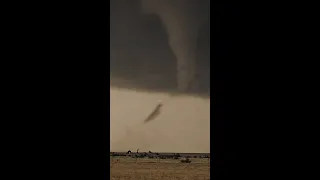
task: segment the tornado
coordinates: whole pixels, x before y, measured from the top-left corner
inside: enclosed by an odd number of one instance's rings
[[[204,23],[208,14],[203,12],[204,8],[210,8],[210,0],[141,0],[141,9],[143,13],[152,14],[158,15],[165,27],[169,36],[169,45],[176,58],[177,62],[177,73],[176,77],[177,81],[177,88],[181,91],[187,91],[192,85],[195,79],[196,69],[195,65],[196,57],[196,49],[199,29]]]
[[[143,121],[145,124],[153,120],[158,116],[159,116],[160,112],[161,112],[160,110],[163,105],[162,103],[159,103],[156,107],[151,113],[152,114],[148,114],[150,115]]]

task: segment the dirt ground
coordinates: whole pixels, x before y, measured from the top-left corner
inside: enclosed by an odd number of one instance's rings
[[[210,180],[210,163],[208,159],[189,159],[193,162],[189,163],[180,163],[180,160],[168,159],[159,159],[137,158],[139,159],[131,158],[119,158],[115,157],[110,159],[110,180],[139,180],[146,179],[173,180],[177,179],[200,180]]]

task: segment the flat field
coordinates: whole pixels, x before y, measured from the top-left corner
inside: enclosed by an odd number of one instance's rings
[[[175,179],[184,180],[210,180],[210,163],[208,159],[191,158],[191,163],[181,163],[179,159],[155,159],[141,158],[119,157],[110,157],[110,180],[149,180],[153,179],[160,180],[177,180]]]

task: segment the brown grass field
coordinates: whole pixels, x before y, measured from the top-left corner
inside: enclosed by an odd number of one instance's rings
[[[210,163],[208,159],[199,159],[191,158],[192,163],[181,163],[179,159],[155,159],[141,158],[117,157],[110,157],[110,180],[142,180],[146,179],[167,180],[177,180],[175,179],[184,180],[210,180]]]

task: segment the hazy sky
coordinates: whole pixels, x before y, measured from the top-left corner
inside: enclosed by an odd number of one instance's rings
[[[111,151],[125,151],[130,150],[134,151],[139,148],[141,151],[170,152],[191,152],[206,153],[210,152],[210,100],[207,98],[203,98],[187,96],[182,96],[172,97],[164,93],[151,93],[139,92],[115,88],[111,88],[110,92],[111,104],[110,108],[111,120],[110,125],[111,131],[110,138],[111,136],[110,145]],[[159,100],[163,100],[163,106],[160,115],[155,119],[146,124],[142,122],[153,110],[156,106]]]

